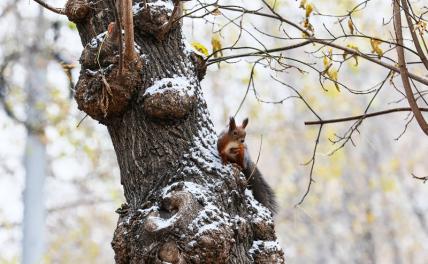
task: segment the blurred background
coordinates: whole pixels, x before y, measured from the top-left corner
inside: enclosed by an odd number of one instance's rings
[[[259,167],[277,195],[280,209],[275,218],[277,235],[289,263],[428,263],[428,213],[427,186],[411,175],[428,176],[427,148],[428,140],[409,113],[398,113],[366,119],[343,148],[338,149],[340,143],[332,143],[338,136],[345,135],[353,122],[324,125],[316,152],[312,187],[303,204],[296,206],[305,192],[309,181],[310,166],[303,165],[311,160],[318,131],[318,126],[305,126],[303,122],[317,119],[300,100],[283,98],[295,95],[293,91],[273,80],[272,76],[295,87],[320,116],[326,119],[362,114],[374,93],[353,94],[345,89],[338,91],[332,82],[324,82],[326,90],[321,87],[318,74],[310,71],[302,72],[292,67],[284,72],[275,72],[265,65],[253,66],[254,58],[244,58],[230,63],[212,64],[201,84],[216,130],[220,131],[226,126],[228,117],[238,112],[237,119],[250,118],[247,141],[252,157],[257,157],[261,145]],[[0,263],[19,263],[24,260],[22,246],[32,239],[44,241],[41,250],[31,249],[42,252],[43,263],[114,263],[110,244],[118,215],[114,212],[124,201],[115,154],[106,128],[77,110],[71,88],[77,80],[82,46],[75,25],[62,16],[41,9],[34,1],[4,0],[0,2],[0,182]],[[201,18],[184,18],[183,30],[189,43],[196,41],[212,52],[214,38],[225,47],[237,42],[239,46],[276,48],[290,43],[259,32],[278,35],[290,29],[266,18],[246,16],[239,18],[237,13],[223,11],[222,15],[212,15]],[[392,25],[384,22],[390,20],[392,9],[389,1],[366,1],[368,7],[352,15],[360,30],[374,37],[390,39]],[[388,71],[372,63],[359,59],[358,64],[352,59],[341,66],[338,79],[354,90],[368,90],[386,78]],[[318,37],[326,35],[323,24],[333,33],[342,31],[336,17],[315,15],[327,13],[335,15],[347,13],[358,1],[334,1],[312,1],[315,9],[311,22]],[[396,79],[396,89],[388,80],[372,104],[372,111],[407,106],[400,91],[400,80]],[[299,1],[284,1],[276,2],[276,10],[297,23],[303,23],[305,10],[299,8]],[[310,45],[300,49],[288,51],[283,54],[308,62],[322,70],[324,57],[309,53],[320,47]],[[345,39],[337,43],[358,45],[360,49],[370,51],[369,40]],[[254,9],[264,6],[257,1],[221,1]],[[424,1],[415,1],[414,8],[424,10]],[[50,0],[51,5],[61,7],[66,1]],[[197,6],[197,1],[191,1],[184,6],[189,10]],[[414,73],[426,76],[425,72],[414,66]],[[253,70],[254,87],[247,88]],[[23,231],[30,239],[23,242]],[[240,52],[225,52],[225,56]]]

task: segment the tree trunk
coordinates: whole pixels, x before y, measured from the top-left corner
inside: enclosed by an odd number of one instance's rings
[[[23,222],[22,263],[27,264],[40,263],[43,257],[45,242],[45,217],[46,211],[44,197],[44,186],[46,175],[47,158],[46,157],[46,147],[41,138],[44,127],[44,107],[42,106],[46,101],[44,99],[46,92],[46,74],[47,60],[42,53],[43,41],[46,30],[46,23],[43,12],[43,8],[40,8],[35,30],[34,39],[28,51],[25,56],[27,68],[26,86],[25,86],[27,97],[27,118],[26,122],[27,134],[27,138],[24,161],[25,173],[25,189],[23,195],[24,211]]]
[[[107,126],[116,152],[121,174],[121,179],[127,204],[118,209],[119,219],[112,243],[117,263],[283,263],[283,253],[276,240],[271,212],[255,201],[250,191],[246,190],[246,184],[242,174],[231,166],[222,166],[216,148],[216,136],[199,83],[204,73],[203,59],[194,54],[184,43],[180,24],[176,23],[172,26],[167,24],[176,9],[170,1],[144,4],[144,1],[134,1],[135,48],[138,58],[133,61],[125,61],[124,75],[119,74],[119,43],[113,32],[109,35],[102,35],[116,19],[110,1],[93,1],[69,0],[65,8],[69,19],[76,22],[84,48],[81,59],[82,68],[76,88],[76,99],[80,109]]]

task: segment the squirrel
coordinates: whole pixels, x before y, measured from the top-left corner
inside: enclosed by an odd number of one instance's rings
[[[277,205],[274,192],[264,179],[261,173],[254,162],[251,159],[245,141],[246,133],[245,129],[248,124],[248,118],[244,119],[241,126],[237,126],[233,117],[230,117],[228,128],[219,135],[217,143],[217,148],[223,164],[232,163],[238,165],[245,176],[252,190],[255,199],[265,206],[274,214],[277,212]]]

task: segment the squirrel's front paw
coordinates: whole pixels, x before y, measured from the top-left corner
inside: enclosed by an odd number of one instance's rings
[[[243,169],[241,166],[236,163],[231,163],[233,168],[237,170],[242,171]]]

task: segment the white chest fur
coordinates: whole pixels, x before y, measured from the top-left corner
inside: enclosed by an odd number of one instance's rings
[[[230,142],[226,145],[225,149],[225,153],[229,156],[234,157],[236,156],[236,152],[231,151],[231,149],[234,149],[239,148],[239,143],[235,142]]]

